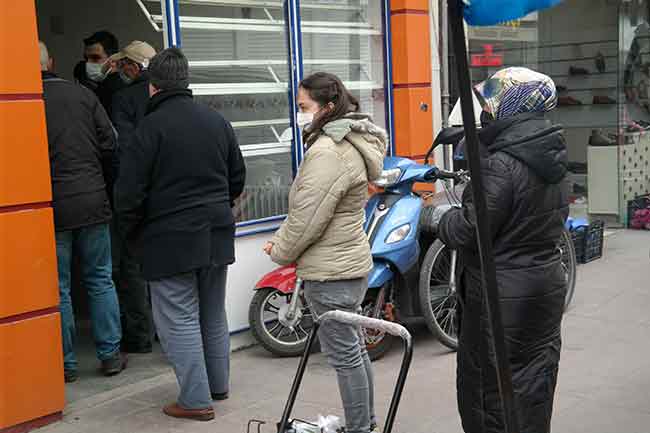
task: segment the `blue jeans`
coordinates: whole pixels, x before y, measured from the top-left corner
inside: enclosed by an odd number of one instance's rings
[[[88,293],[93,335],[99,360],[108,360],[119,354],[121,335],[120,314],[116,290],[111,276],[112,270],[109,224],[100,224],[68,231],[56,232],[56,239],[59,285],[61,322],[65,370],[77,370],[77,361],[74,353],[75,325],[71,296],[71,267],[73,254],[78,255],[80,259],[81,283]]]

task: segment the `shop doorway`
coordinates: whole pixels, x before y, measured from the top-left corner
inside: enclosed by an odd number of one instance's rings
[[[74,70],[84,58],[84,39],[99,31],[106,31],[111,33],[118,39],[120,49],[134,40],[145,41],[158,51],[165,46],[165,32],[162,23],[162,1],[114,0],[110,1],[98,0],[36,0],[39,39],[45,42],[54,61],[54,71],[60,78],[75,81]],[[91,329],[86,292],[79,282],[77,267],[73,266],[73,282],[72,295],[77,327],[76,353],[79,364],[79,380],[66,386],[66,399],[68,404],[81,399],[115,388],[155,376],[168,368],[158,344],[154,344],[154,353],[130,356],[128,369],[119,376],[105,378],[99,373]],[[159,15],[161,20],[157,23],[151,19],[151,15]]]

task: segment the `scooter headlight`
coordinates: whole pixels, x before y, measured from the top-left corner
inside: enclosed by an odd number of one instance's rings
[[[405,224],[393,230],[386,239],[386,243],[389,244],[395,243],[403,240],[407,237],[411,230],[411,224]]]
[[[398,182],[400,178],[402,173],[399,168],[394,168],[396,169],[384,170],[383,169],[382,173],[378,179],[374,181],[374,184],[379,187],[384,188],[393,185]]]

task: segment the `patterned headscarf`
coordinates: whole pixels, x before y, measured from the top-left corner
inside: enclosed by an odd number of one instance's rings
[[[495,119],[501,119],[528,112],[548,112],[557,106],[557,94],[555,85],[552,79],[545,75],[523,67],[511,67],[499,71],[490,78],[476,86],[476,89],[489,109]]]

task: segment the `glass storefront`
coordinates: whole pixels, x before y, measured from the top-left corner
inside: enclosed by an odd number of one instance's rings
[[[248,172],[246,189],[235,209],[237,222],[248,222],[283,216],[287,211],[288,193],[300,155],[300,141],[293,140],[290,118],[293,108],[290,82],[318,71],[324,71],[336,73],[360,100],[362,111],[372,114],[379,125],[385,125],[387,105],[385,99],[386,80],[384,55],[385,35],[383,30],[384,2],[377,0],[304,0],[300,2],[299,18],[293,27],[285,21],[285,7],[295,6],[297,2],[250,0],[179,0],[180,43],[190,60],[191,87],[197,100],[217,110],[232,123],[245,158]],[[298,65],[298,77],[290,76],[290,52],[286,42],[297,34],[302,36],[299,48],[294,54]]]
[[[553,122],[564,126],[570,162],[570,185],[573,216],[597,215],[624,223],[627,217],[627,202],[650,191],[650,173],[647,165],[650,118],[650,27],[648,23],[649,6],[646,0],[612,1],[566,0],[557,7],[527,16],[523,19],[490,27],[470,27],[468,33],[472,81],[478,83],[503,67],[524,66],[545,73],[555,81],[559,95],[558,107],[548,115]],[[456,94],[453,81],[451,91]]]

